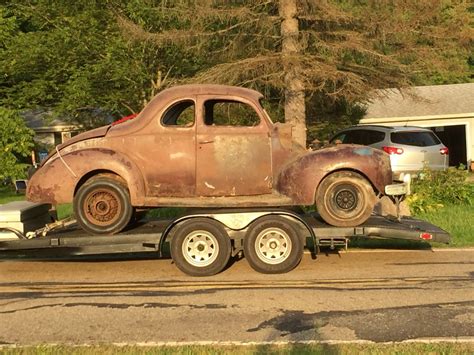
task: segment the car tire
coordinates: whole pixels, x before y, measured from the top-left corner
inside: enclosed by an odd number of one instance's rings
[[[356,226],[365,222],[370,216],[373,210],[376,198],[374,191],[370,183],[363,177],[357,173],[349,171],[343,171],[334,173],[326,177],[320,184],[316,193],[316,207],[318,212],[324,221],[334,226],[343,227]]]
[[[91,234],[116,234],[125,228],[129,223],[132,217],[133,211],[130,201],[129,191],[124,184],[115,178],[101,177],[97,177],[89,180],[79,188],[74,197],[73,206],[74,211],[77,222],[81,228]]]
[[[256,271],[267,274],[274,274],[285,273],[295,268],[301,260],[303,253],[303,242],[295,229],[292,225],[285,217],[277,216],[263,217],[255,221],[250,225],[244,240],[244,255],[251,267]]]
[[[214,275],[222,271],[227,265],[229,261],[231,253],[231,241],[224,227],[217,221],[206,218],[192,218],[177,225],[172,232],[171,247],[171,256],[177,267],[183,272],[192,276],[209,276]]]

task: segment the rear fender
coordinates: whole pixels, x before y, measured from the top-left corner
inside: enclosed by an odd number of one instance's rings
[[[312,152],[300,157],[283,168],[278,177],[277,190],[281,193],[292,198],[295,204],[302,205],[312,205],[315,201],[315,193],[321,181],[328,175],[337,171],[346,170],[355,171],[367,178],[374,188],[375,193],[384,193],[384,187],[392,182],[392,175],[389,157],[385,152],[365,146],[353,145],[336,145],[338,146],[323,149]]]
[[[126,155],[108,149],[98,148],[93,148],[89,149],[73,151],[60,156],[62,160],[57,154],[37,171],[28,182],[27,197],[30,201],[56,204],[61,203],[69,203],[73,201],[74,194],[78,187],[78,184],[85,182],[86,179],[93,176],[95,172],[99,173],[105,171],[113,173],[119,176],[126,181],[129,190],[132,205],[137,206],[143,205],[145,194],[144,182],[139,169]]]

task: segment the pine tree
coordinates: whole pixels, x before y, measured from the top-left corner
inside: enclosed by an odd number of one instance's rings
[[[168,21],[154,24],[148,19],[133,19],[122,14],[120,22],[125,34],[138,41],[151,41],[163,48],[171,43],[179,43],[199,57],[204,56],[208,58],[205,68],[194,75],[192,81],[225,83],[257,87],[266,90],[277,90],[284,99],[285,121],[294,125],[293,137],[300,145],[306,145],[305,95],[322,93],[333,101],[341,97],[355,99],[366,97],[368,91],[374,87],[395,86],[399,87],[407,84],[402,65],[392,58],[373,50],[373,45],[365,36],[366,30],[359,20],[337,5],[326,1],[309,1],[289,0],[269,1],[260,0],[235,2],[215,1],[202,2],[190,1],[163,1],[157,6],[147,10]]]

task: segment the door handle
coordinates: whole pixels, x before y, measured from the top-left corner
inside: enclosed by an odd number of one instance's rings
[[[199,144],[207,144],[212,143],[215,141],[213,140],[206,140],[204,141],[199,141]]]

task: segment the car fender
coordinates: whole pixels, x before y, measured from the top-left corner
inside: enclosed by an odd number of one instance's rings
[[[78,186],[97,173],[108,172],[118,175],[126,181],[129,190],[132,205],[136,206],[143,205],[145,193],[144,181],[141,173],[138,168],[125,154],[108,149],[100,148],[90,148],[86,149],[76,150],[63,154],[59,151],[60,155],[57,153],[32,176],[28,182],[27,197],[30,201],[56,204],[61,203],[71,203]]]
[[[292,198],[295,204],[310,205],[315,202],[315,195],[317,188],[322,180],[328,175],[334,172],[344,170],[348,170],[357,172],[367,178],[374,188],[377,193],[383,193],[385,185],[392,183],[392,175],[389,157],[385,152],[370,147],[357,145],[345,145],[341,144],[333,147],[321,149],[301,156],[291,162],[284,167],[278,176],[277,187],[278,192]]]

